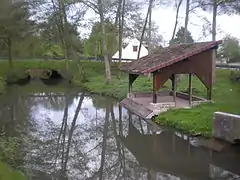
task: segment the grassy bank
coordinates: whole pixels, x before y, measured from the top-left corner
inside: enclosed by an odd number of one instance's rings
[[[164,113],[160,115],[155,119],[156,123],[169,126],[175,128],[179,129],[187,133],[194,134],[200,134],[204,136],[211,136],[212,128],[212,123],[213,113],[216,111],[220,111],[237,114],[240,114],[240,83],[230,81],[230,70],[217,70],[216,75],[216,81],[213,87],[213,92],[212,92],[214,103],[203,104],[198,106],[191,109],[182,109],[172,110]],[[193,86],[198,89],[195,92],[196,95],[202,95],[200,96],[206,95],[206,90],[199,80],[194,79]],[[179,89],[184,89],[181,87],[187,87],[187,79],[184,79]]]

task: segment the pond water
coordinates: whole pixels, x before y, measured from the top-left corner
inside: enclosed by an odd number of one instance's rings
[[[136,116],[129,113],[126,109],[119,107],[116,101],[112,99],[96,95],[92,95],[76,90],[72,88],[29,85],[22,87],[13,87],[9,88],[7,95],[2,97],[0,113],[2,133],[8,136],[21,137],[21,143],[20,156],[18,160],[18,165],[27,175],[31,180],[68,180],[80,180],[91,179],[112,180],[116,179],[159,180],[179,180],[240,179],[240,150],[233,148],[229,148],[223,152],[217,153],[202,147],[198,146],[198,139],[189,138],[179,133],[157,127],[153,123],[148,123]]]

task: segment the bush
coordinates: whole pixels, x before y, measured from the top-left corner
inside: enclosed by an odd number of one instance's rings
[[[23,84],[27,83],[30,79],[30,75],[27,71],[26,73],[26,70],[20,69],[12,69],[7,72],[5,80],[7,84]]]
[[[240,82],[240,71],[231,71],[230,78],[232,81],[236,82]]]
[[[6,137],[0,136],[0,162],[4,162],[12,167],[16,167],[18,166],[17,161],[19,156],[20,142],[18,138],[12,137]]]

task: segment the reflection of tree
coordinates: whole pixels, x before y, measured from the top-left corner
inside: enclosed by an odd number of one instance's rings
[[[68,105],[71,105],[76,97],[77,95],[76,93],[72,93],[68,91],[65,93],[46,93],[36,93],[32,95],[31,96],[33,100],[33,101],[37,101],[37,104],[39,104],[46,108],[47,109],[52,109],[56,111],[62,111],[65,107],[65,95],[63,94],[67,94],[68,96]]]
[[[68,96],[65,97],[65,105],[63,117],[62,123],[58,138],[57,144],[57,148],[55,164],[59,155],[59,146],[61,137],[62,135],[62,142],[61,144],[62,148],[61,165],[60,176],[62,177],[66,177],[67,169],[67,165],[69,157],[69,153],[71,145],[73,134],[78,116],[81,109],[82,104],[84,99],[84,93],[82,93],[79,100],[71,125],[68,136],[67,142],[66,153],[65,151],[67,127],[68,115],[68,106],[69,108]]]
[[[106,109],[106,108],[110,101],[111,102],[113,103],[114,101],[115,100],[109,97],[102,96],[96,95],[91,95],[92,100],[93,104],[93,106],[97,109]]]
[[[100,172],[99,179],[101,180],[103,179],[104,167],[105,162],[106,148],[108,128],[110,127],[108,127],[109,125],[109,120],[110,108],[109,104],[107,104],[106,109],[105,119],[103,133],[102,149],[101,156],[101,161],[99,171]]]
[[[64,173],[66,170],[66,168],[69,156],[69,152],[72,140],[73,135],[73,131],[74,131],[77,119],[78,116],[84,99],[84,93],[82,93],[80,97],[78,105],[76,109],[75,114],[73,118],[73,119],[69,133],[68,142],[67,147],[65,160],[63,168]]]

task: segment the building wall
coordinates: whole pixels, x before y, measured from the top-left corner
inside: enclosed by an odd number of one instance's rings
[[[122,59],[125,59],[136,60],[138,55],[138,51],[134,52],[133,51],[133,46],[138,46],[138,50],[139,50],[140,42],[136,39],[132,39],[134,40],[131,40],[129,44],[125,47],[127,48],[122,49]],[[145,56],[148,55],[148,51],[142,44],[140,54],[140,58]],[[118,51],[113,55],[112,59],[119,59],[119,51]]]

